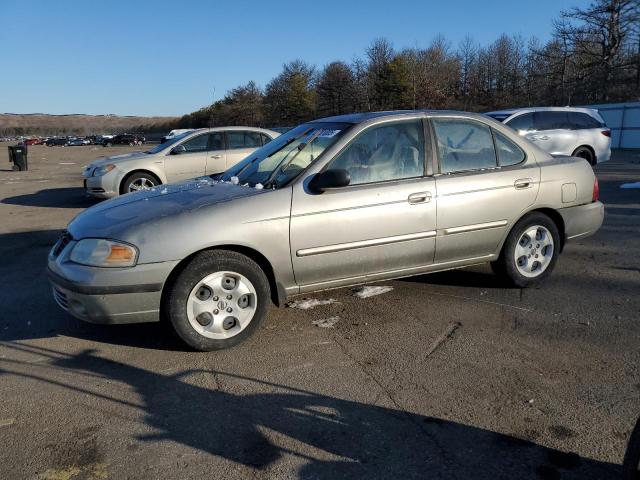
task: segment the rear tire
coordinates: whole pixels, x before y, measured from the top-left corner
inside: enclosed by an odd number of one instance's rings
[[[245,340],[257,330],[266,316],[270,299],[270,291],[268,279],[257,263],[244,255],[231,251],[214,250],[201,252],[194,257],[169,287],[163,306],[163,310],[179,337],[192,348],[201,351],[209,351],[229,348]]]
[[[561,243],[558,229],[554,222],[547,216],[539,212],[532,212],[521,219],[515,224],[507,238],[497,261],[491,263],[493,272],[502,277],[513,286],[524,288],[540,283],[550,275],[557,261]]]
[[[583,158],[588,161],[590,165],[595,166],[597,162],[594,154],[592,150],[585,146],[580,146],[573,152],[572,156],[576,157]]]

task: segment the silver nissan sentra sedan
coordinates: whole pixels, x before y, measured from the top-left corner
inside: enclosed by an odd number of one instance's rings
[[[550,274],[566,241],[592,235],[602,224],[605,209],[598,199],[598,184],[591,166],[581,157],[552,157],[505,126],[485,116],[453,111],[400,111],[346,115],[309,122],[290,130],[222,174],[124,195],[89,208],[75,218],[49,254],[48,269],[56,302],[79,319],[97,323],[153,322],[167,317],[182,340],[197,350],[228,348],[251,335],[265,318],[270,300],[282,306],[287,296],[491,262],[494,271],[519,288],[538,283]]]

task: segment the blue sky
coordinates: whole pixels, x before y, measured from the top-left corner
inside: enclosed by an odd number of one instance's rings
[[[262,87],[279,72],[283,63],[298,58],[320,66],[335,60],[350,60],[361,55],[375,37],[386,37],[398,48],[427,45],[434,36],[442,33],[455,47],[468,33],[480,44],[490,43],[502,32],[548,39],[552,28],[552,21],[561,10],[588,3],[584,0],[537,0],[531,3],[512,0],[484,0],[416,1],[392,0],[296,2],[292,1],[134,1],[59,1],[0,0],[0,49],[3,67],[0,76],[0,112],[31,113],[35,112],[140,115],[179,115],[193,111],[211,102],[213,95],[218,99],[229,89],[253,79]]]

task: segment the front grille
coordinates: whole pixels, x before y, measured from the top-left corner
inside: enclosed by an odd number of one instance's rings
[[[54,247],[54,248],[52,252],[52,256],[55,258],[60,254],[69,243],[72,239],[71,235],[66,231],[65,231]]]
[[[69,311],[69,303],[67,297],[67,295],[61,291],[55,288],[53,288],[53,293],[54,299],[59,306],[65,310]]]

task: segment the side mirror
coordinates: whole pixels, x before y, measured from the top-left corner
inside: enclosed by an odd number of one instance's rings
[[[186,148],[182,145],[175,146],[177,147],[172,148],[170,153],[173,155],[178,155],[186,152]]]
[[[338,188],[348,186],[350,183],[350,175],[348,171],[343,169],[330,169],[319,173],[314,176],[309,183],[310,190],[314,192],[321,193],[328,189]]]

